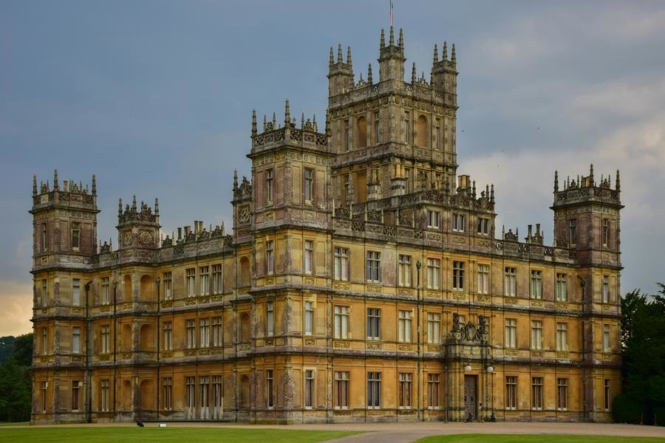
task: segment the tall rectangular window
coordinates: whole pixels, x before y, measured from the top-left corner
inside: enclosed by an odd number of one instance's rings
[[[72,411],[78,411],[80,407],[80,395],[81,387],[82,383],[79,381],[74,380],[76,381],[72,381],[71,408]]]
[[[427,343],[432,344],[437,344],[441,342],[440,323],[441,319],[440,314],[436,313],[427,313]]]
[[[222,264],[217,264],[212,266],[212,276],[213,294],[221,294],[223,289],[222,284]]]
[[[567,323],[558,322],[556,326],[557,327],[556,336],[556,350],[562,352],[568,351],[567,330]]]
[[[109,379],[105,379],[100,381],[100,411],[105,412],[109,411],[110,399]]]
[[[542,299],[542,272],[538,270],[531,270],[531,299]]]
[[[398,285],[401,287],[412,287],[411,278],[411,256],[405,255],[400,254],[398,260]]]
[[[163,392],[162,401],[164,410],[173,410],[173,387],[172,378],[168,377],[162,379],[162,388]]]
[[[101,280],[101,304],[104,305],[109,305],[110,303],[110,292],[109,277],[103,277]]]
[[[577,226],[576,219],[570,219],[569,222],[569,243],[574,246],[577,242]]]
[[[517,410],[517,376],[506,376],[506,392],[505,390],[506,397],[505,402],[505,406],[507,410]]]
[[[190,269],[186,269],[186,281],[187,295],[188,297],[192,297],[196,296],[195,277],[195,272],[196,272],[195,268],[188,268]]]
[[[72,305],[76,306],[80,306],[81,304],[81,296],[80,279],[73,279],[72,282]]]
[[[274,241],[269,239],[266,243],[266,274],[273,274],[275,270],[275,260]]]
[[[563,302],[567,301],[567,281],[566,274],[560,273],[556,273],[556,284],[555,293],[556,301]]]
[[[452,225],[453,231],[458,232],[465,232],[466,215],[462,214],[454,213],[452,217]]]
[[[105,325],[101,327],[100,353],[102,354],[106,354],[110,353],[110,327],[109,325]]]
[[[274,407],[274,370],[266,370],[266,405],[269,409]]]
[[[267,169],[265,175],[266,173],[266,203],[268,204],[272,204],[274,197],[274,184],[273,169]]]
[[[204,409],[209,407],[210,387],[210,380],[208,376],[200,376],[199,379],[199,406]]]
[[[457,290],[460,291],[464,290],[464,284],[465,280],[464,279],[465,263],[460,261],[453,261],[453,290]]]
[[[602,300],[601,298],[602,303],[609,303],[610,301],[610,289],[609,276],[605,274],[602,278]]]
[[[428,383],[427,390],[428,398],[428,408],[436,408],[440,407],[440,378],[439,374],[428,374]]]
[[[80,223],[73,222],[71,226],[71,245],[73,250],[78,250],[80,247]]]
[[[189,376],[185,378],[185,404],[187,408],[191,409],[195,409],[195,377]]]
[[[222,316],[217,316],[212,318],[212,346],[217,348],[223,346],[223,337],[222,320]]]
[[[480,217],[477,220],[477,233],[481,235],[488,235],[489,233],[489,219]]]
[[[44,279],[43,281],[42,279],[41,301],[41,306],[43,307],[47,307],[48,305],[48,280]]]
[[[543,410],[543,377],[532,377],[532,409],[537,410]]]
[[[381,314],[380,309],[376,308],[367,308],[367,340],[380,340]]]
[[[72,353],[75,354],[79,354],[81,351],[81,328],[77,326],[75,326],[72,330]]]
[[[173,348],[173,325],[171,321],[167,321],[163,323],[163,351],[171,351]]]
[[[542,321],[538,320],[531,320],[531,349],[536,350],[542,350],[543,342],[543,325]]]
[[[47,226],[46,224],[42,224],[42,252],[47,252],[48,250],[48,235]]]
[[[427,258],[427,289],[439,289],[440,285],[440,259]]]
[[[489,294],[489,265],[481,264],[478,267],[478,294]]]
[[[506,318],[505,321],[505,340],[504,347],[510,349],[515,349],[517,344],[517,320],[513,318]]]
[[[41,409],[43,413],[45,413],[47,409],[47,396],[48,382],[42,382],[41,385],[41,402],[40,400],[41,405]]]
[[[335,380],[334,389],[334,409],[347,409],[349,405],[349,372],[345,371],[335,371],[334,376]]]
[[[186,345],[187,349],[192,349],[196,348],[196,343],[195,324],[195,320],[191,319],[186,321]]]
[[[200,268],[200,296],[204,296],[209,294],[210,285],[209,280],[209,266],[205,266]]]
[[[304,402],[306,408],[312,408],[314,404],[314,391],[315,393],[314,384],[315,380],[314,375],[314,370],[305,370]]]
[[[349,120],[345,120],[344,123],[344,140],[345,152],[349,152],[351,147],[351,136],[350,129],[351,129]]]
[[[504,272],[504,290],[505,296],[514,297],[516,296],[516,268],[512,267],[505,267]]]
[[[609,324],[605,324],[604,326],[603,324],[603,352],[607,352],[606,353],[611,351],[610,334],[610,326]]]
[[[166,272],[163,274],[164,294],[164,299],[167,300],[172,300],[173,297],[172,274],[171,272]]]
[[[311,301],[306,301],[305,304],[304,327],[304,331],[305,335],[313,335],[314,311],[314,303]]]
[[[557,410],[563,411],[567,410],[568,398],[568,378],[557,378]]]
[[[337,280],[348,281],[349,277],[349,252],[347,248],[343,248],[336,247],[334,250],[334,278]]]
[[[427,211],[428,223],[428,228],[439,228],[440,226],[440,221],[441,213],[438,211],[429,210]]]
[[[274,302],[268,301],[266,304],[266,335],[270,336],[274,336],[274,325],[275,327],[274,318],[275,320],[274,311]]]
[[[349,312],[350,308],[347,306],[335,306],[334,311],[334,316],[335,326],[334,333],[336,339],[348,339],[349,329]]]
[[[376,144],[380,143],[380,113],[375,111],[374,116],[375,121],[374,128],[375,132],[374,136],[375,142]]]
[[[399,373],[398,396],[398,406],[401,408],[411,408],[412,400],[412,373]]]
[[[215,409],[219,410],[222,406],[223,393],[222,388],[222,376],[212,376],[213,399],[213,405]]]
[[[310,202],[313,200],[314,188],[314,170],[309,168],[304,168],[304,190],[303,192],[305,202]]]
[[[305,240],[304,263],[304,272],[307,274],[313,274],[314,247],[314,242],[311,240]]]
[[[200,347],[201,348],[206,348],[210,347],[210,319],[206,318],[201,320],[200,318],[199,323]]]
[[[410,135],[409,137],[410,127],[410,115],[407,111],[404,116],[403,129],[404,141],[405,143],[409,143]]]
[[[603,219],[602,230],[602,242],[603,246],[608,247],[609,247],[610,243],[610,223],[608,219]]]
[[[41,342],[41,351],[43,355],[48,354],[48,329],[46,328],[41,328],[42,333]]]
[[[380,252],[368,251],[366,258],[366,278],[367,282],[380,282],[381,278],[380,267]]]
[[[610,410],[611,400],[611,388],[610,379],[605,379],[604,382],[604,408],[607,412],[608,411]]]
[[[409,310],[400,310],[398,313],[398,341],[405,343],[411,343],[412,339],[412,320],[413,312]]]
[[[350,174],[346,174],[342,176],[342,186],[343,184],[342,193],[342,197],[341,202],[344,206],[350,204],[351,200],[350,188],[351,184],[350,179]]]
[[[367,405],[368,409],[380,408],[381,404],[381,372],[367,372]]]

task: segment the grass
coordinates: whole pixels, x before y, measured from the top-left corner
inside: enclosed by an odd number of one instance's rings
[[[505,434],[460,434],[456,435],[446,435],[426,437],[417,441],[417,443],[483,443],[487,442],[492,443],[625,443],[664,443],[664,438],[646,437],[634,437],[614,436],[592,435],[566,435],[560,434],[556,435],[550,434],[529,435],[519,434],[503,435]]]
[[[242,429],[219,427],[169,427],[165,428],[149,427],[144,428],[132,427],[78,427],[55,426],[49,427],[6,429],[0,430],[0,442],[41,443],[131,443],[135,442],[142,443],[153,441],[161,443],[182,443],[186,442],[207,443],[264,442],[277,443],[315,443],[355,434],[349,431],[312,431],[281,429]]]

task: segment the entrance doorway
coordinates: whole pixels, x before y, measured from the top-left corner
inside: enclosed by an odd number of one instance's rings
[[[468,421],[476,420],[478,418],[477,409],[477,375],[464,375],[464,402],[465,420]]]

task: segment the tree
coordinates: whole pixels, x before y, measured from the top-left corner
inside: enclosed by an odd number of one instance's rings
[[[12,337],[13,352],[0,366],[0,420],[13,421],[26,421],[30,419],[31,403],[31,374],[30,367],[32,362],[33,334],[25,334],[16,338]]]

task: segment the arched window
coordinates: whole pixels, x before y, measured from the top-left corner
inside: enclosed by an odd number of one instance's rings
[[[419,115],[417,122],[417,132],[416,145],[419,146],[425,147],[429,146],[428,139],[428,128],[427,119],[424,115]]]
[[[357,138],[357,142],[356,146],[359,148],[365,148],[367,145],[367,123],[365,117],[359,117],[357,120],[357,132],[356,130]]]

